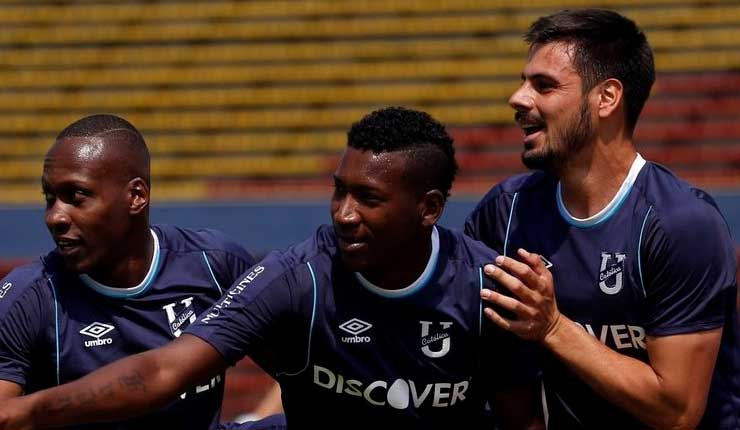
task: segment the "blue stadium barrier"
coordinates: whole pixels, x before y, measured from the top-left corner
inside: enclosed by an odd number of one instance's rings
[[[151,211],[152,223],[165,223],[194,228],[212,227],[229,234],[258,255],[274,249],[282,248],[308,237],[318,224],[330,223],[328,200],[306,202],[277,204],[273,202],[251,203],[240,202],[230,203],[156,204]],[[47,252],[53,245],[43,221],[43,208],[39,207],[0,208],[0,259],[30,258]],[[740,192],[714,192],[715,197],[729,224],[736,243],[740,243]],[[478,200],[459,200],[453,198],[447,205],[441,223],[447,227],[461,228],[466,216]]]

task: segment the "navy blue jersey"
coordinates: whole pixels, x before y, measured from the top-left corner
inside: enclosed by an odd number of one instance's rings
[[[585,220],[572,217],[562,203],[557,179],[541,172],[516,176],[494,187],[466,220],[466,233],[484,242],[503,254],[515,255],[518,247],[540,254],[553,275],[557,302],[561,312],[609,347],[621,353],[648,362],[645,335],[663,336],[695,332],[723,327],[723,335],[705,414],[700,429],[740,429],[740,342],[736,307],[736,259],[726,222],[710,196],[678,179],[664,168],[638,157],[622,187],[610,204],[596,216]],[[609,404],[553,357],[545,353],[543,373],[550,429],[630,429],[644,427],[617,407]]]
[[[179,336],[187,326],[194,322],[198,314],[209,308],[254,260],[244,249],[212,230],[193,231],[167,226],[154,226],[151,231],[155,241],[155,250],[149,272],[140,285],[127,289],[115,289],[100,284],[85,275],[78,275],[65,270],[60,256],[54,251],[34,262],[15,269],[0,284],[0,378],[20,384],[27,393],[75,380],[115,360],[160,346]],[[94,429],[136,429],[147,428],[204,430],[218,426],[223,389],[223,375],[190,388],[176,400],[161,410],[138,419],[106,425],[94,425]]]
[[[342,265],[333,228],[323,225],[311,238],[282,252],[269,254],[228,291],[222,299],[185,332],[198,336],[216,348],[232,364],[247,354],[277,378],[281,386],[288,427],[294,430],[313,428],[318,424],[321,428],[386,428],[420,429],[482,428],[483,402],[496,387],[526,378],[528,356],[519,355],[522,344],[512,335],[494,329],[482,319],[480,288],[492,288],[480,269],[497,255],[482,244],[438,226],[432,234],[433,250],[425,270],[414,283],[400,290],[385,290],[371,284],[360,275],[346,270]],[[481,357],[494,365],[483,375],[478,371]]]

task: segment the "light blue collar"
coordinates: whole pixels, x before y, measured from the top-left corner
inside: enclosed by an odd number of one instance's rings
[[[149,269],[144,279],[137,286],[126,288],[115,288],[104,285],[96,281],[86,274],[80,274],[79,279],[87,286],[99,293],[108,297],[121,298],[128,298],[137,296],[144,293],[149,288],[159,269],[160,252],[159,241],[157,236],[154,231],[150,229],[150,232],[153,238],[153,254]]]
[[[419,290],[425,286],[433,274],[435,269],[439,254],[439,234],[436,226],[434,226],[431,235],[432,248],[430,256],[426,266],[424,270],[418,278],[411,284],[401,289],[393,290],[385,289],[377,286],[370,282],[362,275],[358,272],[353,273],[360,284],[371,292],[386,298],[399,298],[408,296]]]
[[[638,153],[627,175],[619,189],[610,202],[602,209],[597,213],[590,217],[586,218],[577,218],[571,215],[563,203],[562,199],[561,182],[557,183],[556,194],[557,206],[561,215],[566,222],[576,227],[582,228],[593,227],[609,219],[619,208],[626,199],[639,173],[646,162]]]

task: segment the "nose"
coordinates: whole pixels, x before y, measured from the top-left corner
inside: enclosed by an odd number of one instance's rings
[[[45,218],[46,225],[51,233],[55,235],[58,234],[62,234],[68,230],[71,224],[71,220],[68,213],[64,209],[65,204],[58,199],[54,203],[46,209]]]
[[[334,220],[337,225],[351,225],[359,223],[360,219],[360,216],[357,210],[358,205],[356,200],[349,194],[345,194],[342,198],[336,199],[333,212],[333,216]]]
[[[533,107],[533,98],[529,87],[525,81],[520,86],[511,96],[508,101],[510,106],[516,111],[530,111]]]

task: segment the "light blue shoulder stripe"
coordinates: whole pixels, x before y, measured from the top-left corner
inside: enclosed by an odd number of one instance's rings
[[[54,307],[55,329],[55,337],[56,371],[56,381],[57,385],[60,385],[60,346],[59,326],[58,305],[58,301],[55,286],[50,276],[48,279],[52,292],[54,299]]]
[[[316,313],[317,295],[317,283],[315,274],[310,262],[306,262],[306,263],[311,274],[313,286],[313,300],[311,320],[309,330],[308,342],[307,351],[306,362],[303,368],[296,372],[291,373],[285,372],[280,372],[276,374],[279,376],[295,376],[300,374],[305,371],[308,367],[310,363],[310,359],[312,347],[312,337],[314,326]]]
[[[640,280],[641,285],[644,297],[647,297],[644,281],[641,263],[641,250],[642,242],[644,231],[648,217],[652,210],[653,206],[650,206],[647,211],[641,227],[639,239],[638,244],[637,255],[638,269]]]
[[[482,334],[482,329],[483,307],[483,303],[482,299],[479,299],[479,317],[478,336],[480,337]],[[478,267],[479,275],[479,293],[483,288],[483,275],[482,271],[483,271],[482,267]]]
[[[205,263],[212,278],[219,291],[220,294],[223,295],[223,292],[221,287],[214,274],[205,251],[202,251],[202,253]]]
[[[512,200],[512,204],[507,222],[506,232],[505,237],[503,252],[504,256],[508,255],[507,254],[507,249],[511,223],[516,202],[518,196],[518,192],[516,192]]]

